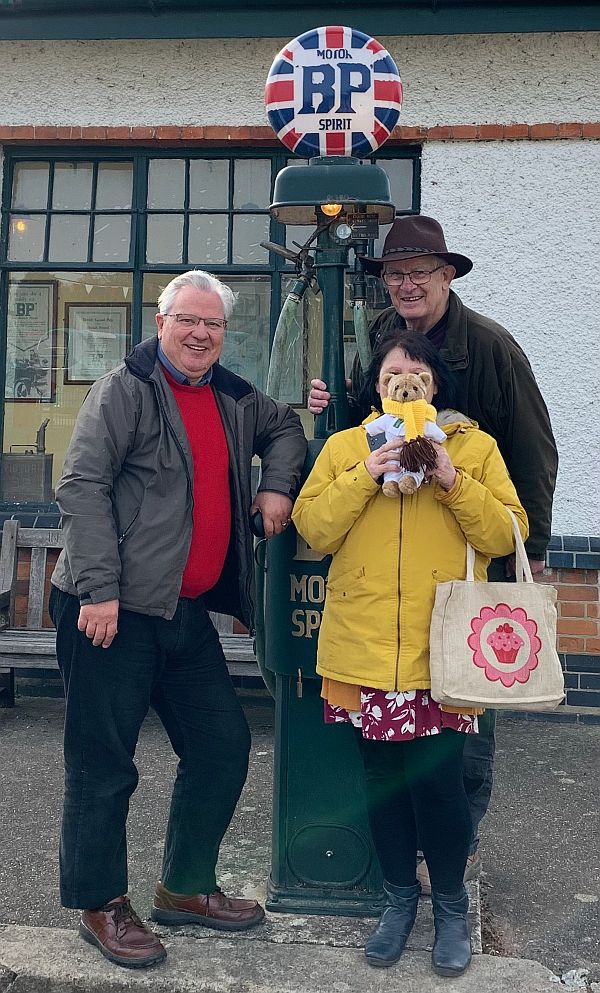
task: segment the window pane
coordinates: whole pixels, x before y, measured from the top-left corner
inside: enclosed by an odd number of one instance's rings
[[[96,214],[94,227],[93,262],[128,262],[130,253],[130,237],[131,215],[108,215]]]
[[[0,500],[8,502],[50,502],[53,497],[53,488],[61,474],[64,456],[70,440],[76,416],[91,384],[83,372],[101,374],[121,360],[128,348],[126,332],[131,298],[132,277],[130,273],[45,271],[41,272],[10,272],[6,315],[7,339],[2,470],[0,476]],[[80,327],[82,318],[87,320],[88,333],[103,335],[107,314],[111,315],[108,346],[104,351],[96,346],[88,355],[82,350],[65,349],[65,326]],[[50,420],[45,432],[45,453],[36,453],[35,446],[37,432],[46,417]],[[69,382],[70,378],[84,380],[80,385]],[[26,447],[34,454],[21,455]]]
[[[184,207],[185,171],[185,161],[181,159],[153,159],[149,161],[148,182],[148,193],[147,206],[151,209],[175,209]]]
[[[221,361],[224,366],[244,378],[254,383],[261,389],[265,388],[268,368],[269,344],[271,282],[268,277],[241,277],[227,276],[224,280],[238,295],[237,300],[224,337],[224,343]]]
[[[12,206],[17,209],[45,209],[47,206],[49,166],[48,162],[35,162],[31,163],[17,162],[14,167]]]
[[[227,263],[228,215],[207,215],[190,215],[189,224],[188,259],[191,264]]]
[[[56,162],[54,170],[54,178],[52,204],[53,209],[67,209],[71,210],[90,209],[91,205],[92,175],[92,164],[88,162]]]
[[[69,262],[79,262],[87,261],[88,251],[89,215],[53,215],[50,220],[50,238],[48,256],[48,261]]]
[[[132,174],[133,170],[132,163],[108,162],[99,164],[98,169],[96,200],[96,209],[126,209],[131,207],[132,199]]]
[[[183,215],[149,215],[147,221],[147,233],[146,262],[151,263],[161,263],[166,262],[179,263],[183,262]]]
[[[158,311],[158,298],[169,282],[175,277],[177,273],[150,272],[143,275],[142,323],[141,334],[142,340],[155,336],[158,332],[155,317]]]
[[[269,240],[270,220],[269,215],[241,215],[234,218],[232,263],[268,264],[268,251],[260,247],[260,240]]]
[[[234,198],[234,209],[268,209],[270,202],[270,181],[271,165],[269,160],[235,159]]]
[[[209,209],[228,208],[229,168],[229,160],[190,160],[190,209]]]
[[[43,257],[46,220],[45,216],[23,214],[25,215],[11,216],[9,238],[8,259],[26,262],[42,261]]]
[[[398,212],[411,210],[413,195],[412,191],[413,171],[413,160],[409,158],[405,159],[382,159],[376,159],[376,164],[384,170],[389,179],[391,200]]]
[[[285,225],[285,241],[286,247],[293,251],[298,251],[300,246],[304,245],[312,233],[316,224],[316,220],[312,228],[307,225]],[[316,245],[316,239],[314,240],[312,248]]]

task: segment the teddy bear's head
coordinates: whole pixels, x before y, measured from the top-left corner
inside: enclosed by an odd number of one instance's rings
[[[397,374],[387,373],[382,378],[382,384],[387,387],[387,397],[397,402],[408,402],[426,399],[426,393],[432,382],[432,377],[430,373],[425,371],[420,373]]]

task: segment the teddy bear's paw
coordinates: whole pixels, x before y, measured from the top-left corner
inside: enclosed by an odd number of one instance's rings
[[[397,481],[390,480],[383,483],[382,487],[382,491],[385,496],[393,498],[397,497],[399,493],[399,489]]]
[[[413,493],[418,489],[418,485],[415,479],[411,476],[407,475],[402,478],[398,484],[399,491],[404,494],[409,495]]]

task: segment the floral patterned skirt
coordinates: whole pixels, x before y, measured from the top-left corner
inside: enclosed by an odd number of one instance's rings
[[[371,740],[406,741],[418,737],[437,734],[446,728],[466,733],[478,733],[477,716],[446,712],[432,699],[428,690],[390,691],[361,687],[360,693],[361,703],[360,711],[350,711],[324,701],[324,718],[326,723],[351,723],[362,730],[363,737]]]

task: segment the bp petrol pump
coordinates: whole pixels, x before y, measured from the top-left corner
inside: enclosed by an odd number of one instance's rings
[[[306,167],[285,167],[276,178],[271,214],[279,223],[310,226],[310,235],[297,253],[266,243],[297,263],[297,280],[283,306],[273,343],[267,391],[276,397],[283,377],[287,336],[304,291],[311,285],[320,289],[323,300],[323,342],[322,375],[332,396],[327,410],[317,418],[305,468],[306,476],[327,436],[350,425],[343,352],[344,284],[347,271],[351,270],[356,337],[363,368],[370,358],[366,319],[365,280],[359,257],[379,232],[379,225],[391,223],[395,215],[386,174],[378,166],[364,161],[388,137],[399,116],[402,92],[398,70],[386,50],[374,39],[348,27],[324,27],[307,32],[288,44],[272,63],[264,96],[269,120],[281,141],[294,153],[310,159]],[[266,907],[273,911],[360,915],[379,912],[382,902],[380,870],[370,841],[359,755],[351,725],[325,725],[316,665],[316,649],[330,558],[310,549],[292,527],[258,548],[257,656],[276,700],[276,730],[272,864]]]

